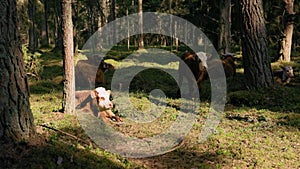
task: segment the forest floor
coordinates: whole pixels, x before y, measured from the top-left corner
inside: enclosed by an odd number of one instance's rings
[[[200,108],[197,112],[194,125],[179,147],[170,152],[158,156],[143,158],[128,158],[106,151],[93,142],[83,129],[76,116],[61,113],[62,89],[62,59],[61,55],[45,49],[38,52],[38,60],[42,66],[39,73],[40,79],[30,78],[30,101],[37,132],[39,136],[35,144],[24,142],[16,144],[6,144],[0,147],[0,168],[187,168],[191,169],[210,168],[300,168],[300,85],[300,58],[295,58],[291,63],[295,68],[295,80],[289,85],[276,85],[270,89],[251,91],[243,89],[243,81],[242,68],[238,66],[238,72],[235,78],[228,81],[227,102],[219,124],[213,131],[211,136],[204,142],[198,141],[210,108],[209,95],[209,81],[205,81],[203,87],[203,97]],[[141,124],[130,121],[124,116],[124,123],[120,125],[111,125],[114,129],[127,135],[139,138],[149,137],[162,132],[177,119],[179,99],[170,97],[166,99],[167,107],[158,119],[148,124]],[[136,90],[131,91],[130,98],[136,108],[142,111],[148,110],[150,102],[148,97],[138,85],[145,83],[142,73],[132,82]],[[123,58],[131,52],[124,52],[120,49],[116,49],[108,53],[108,61],[118,68],[119,61],[114,57]],[[152,78],[156,86],[155,80],[162,81],[167,78],[162,75],[158,77],[152,77],[156,70],[143,71],[147,78]],[[272,67],[277,70],[279,63],[273,63]],[[169,69],[173,69],[177,65],[169,64]],[[114,72],[108,72],[107,77],[111,77]],[[174,95],[174,90],[169,90],[170,96]],[[167,85],[166,90],[174,88]],[[239,58],[236,64],[241,64]],[[151,88],[151,84],[145,86]],[[151,67],[151,64],[145,66]]]

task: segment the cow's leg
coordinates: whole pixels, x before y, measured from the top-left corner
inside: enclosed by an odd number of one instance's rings
[[[115,117],[115,114],[113,113],[111,109],[109,109],[105,111],[107,117],[111,118]]]

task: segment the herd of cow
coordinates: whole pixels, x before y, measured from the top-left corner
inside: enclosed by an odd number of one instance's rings
[[[113,107],[113,103],[110,99],[110,90],[105,90],[106,82],[105,78],[104,73],[110,70],[114,70],[114,68],[111,64],[104,62],[103,58],[97,55],[86,60],[79,61],[76,66],[75,73],[76,87],[85,88],[90,88],[94,86],[96,88],[93,91],[87,90],[76,91],[76,109],[83,111],[88,111],[92,110],[97,117],[101,117],[107,122],[112,120],[119,122],[123,120],[112,112]],[[236,74],[236,68],[234,54],[228,54],[222,55],[222,59],[213,59],[210,55],[203,52],[196,53],[192,52],[186,52],[180,57],[183,62],[180,62],[178,70],[179,76],[179,88],[182,86],[183,78],[186,78],[189,88],[189,94],[192,95],[196,87],[201,95],[202,91],[202,84],[204,80],[208,78],[208,73],[210,69],[214,69],[216,65],[222,65],[224,69],[225,77],[234,77]],[[281,69],[276,71],[273,73],[275,81],[279,83],[288,83],[294,78],[293,69],[291,66],[281,66]],[[97,72],[96,77],[91,74],[91,72]],[[96,64],[101,60],[99,66]]]
[[[202,52],[195,53],[193,52],[185,52],[181,57],[182,62],[180,62],[178,70],[179,70],[179,88],[181,88],[183,79],[184,76],[188,82],[189,90],[189,95],[193,95],[195,85],[191,85],[193,80],[194,80],[195,78],[198,89],[199,94],[201,95],[202,91],[202,82],[206,79],[208,78],[208,74],[209,70],[215,69],[217,65],[222,65],[224,69],[225,76],[227,77],[231,77],[235,76],[236,72],[236,67],[234,57],[234,55],[230,53],[228,54],[222,55],[222,59],[212,59],[212,58],[209,54]],[[193,74],[193,75],[189,74],[187,69],[188,67]],[[187,65],[187,67],[185,66],[183,65]]]

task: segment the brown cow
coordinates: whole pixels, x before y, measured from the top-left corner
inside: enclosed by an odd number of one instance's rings
[[[222,64],[225,72],[226,77],[228,77],[235,76],[236,72],[236,66],[234,60],[234,55],[232,54],[225,54],[221,60],[219,59],[212,59],[211,56],[203,52],[194,53],[190,52],[185,52],[181,57],[181,59],[185,62],[179,64],[179,87],[181,87],[183,78],[183,76],[187,78],[189,86],[189,94],[192,95],[194,91],[195,86],[191,85],[193,84],[193,76],[196,79],[199,92],[200,96],[202,93],[202,83],[208,76],[208,68],[207,63],[209,66],[209,70],[215,69],[218,64],[216,63],[218,63]],[[189,74],[186,69],[185,71],[183,65],[184,63],[189,67],[193,74],[194,75]],[[202,62],[200,58],[202,58],[203,62]],[[207,61],[206,63],[206,59],[210,59]]]
[[[223,65],[226,77],[234,77],[236,74],[236,66],[234,60],[234,54],[229,53],[227,54],[221,55],[223,56],[222,61],[222,65]]]
[[[104,61],[105,60],[101,60],[101,62],[99,66],[99,67],[102,71],[102,72],[106,73],[105,72],[109,71],[113,71],[115,69],[113,65]]]
[[[181,57],[181,59],[185,62],[180,62],[179,65],[179,88],[181,88],[183,79],[184,76],[187,79],[189,88],[189,94],[191,97],[194,93],[194,90],[197,86],[200,95],[202,91],[202,83],[204,79],[206,71],[207,66],[206,63],[205,53],[201,52],[197,53],[198,54],[191,52],[185,52]],[[192,73],[191,75],[188,70],[184,66],[184,64],[186,64]],[[201,57],[204,59],[204,62],[201,62],[200,56]],[[193,79],[197,80],[196,81],[196,83],[193,82]],[[201,65],[200,63],[202,63],[202,67]]]
[[[234,77],[236,73],[236,66],[234,60],[234,55],[232,54],[224,54],[223,56],[222,54],[222,59],[214,59],[208,60],[209,70],[215,70],[218,65],[222,64],[224,71],[226,77]],[[205,77],[207,77],[206,75]]]
[[[92,57],[88,57],[88,60],[80,60],[76,65],[75,69],[76,87],[80,87],[82,89],[88,89],[98,87],[106,87],[106,81],[104,73],[105,72],[109,70],[114,70],[114,68],[111,64],[104,62],[103,58],[99,55],[96,55]],[[100,60],[101,60],[99,66],[97,65]]]
[[[75,83],[77,88],[80,87],[80,89],[89,89],[94,88],[96,84],[104,87],[106,84],[104,74],[100,68],[99,70],[97,65],[91,64],[84,60],[82,61],[78,61],[78,62],[75,68]]]

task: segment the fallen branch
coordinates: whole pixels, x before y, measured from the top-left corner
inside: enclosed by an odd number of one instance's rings
[[[26,75],[29,76],[36,78],[38,80],[39,80],[39,76],[37,76],[37,75],[33,73],[27,72]]]
[[[61,130],[48,126],[44,124],[40,124],[40,126],[45,128],[50,129],[57,132],[61,133],[70,137],[78,141],[80,141],[88,145],[89,145],[91,144],[81,139],[76,136]]]

